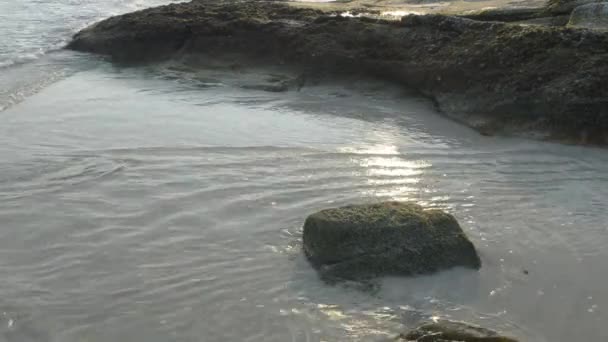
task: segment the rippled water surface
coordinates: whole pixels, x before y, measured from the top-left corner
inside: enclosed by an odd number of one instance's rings
[[[22,101],[46,86],[66,76],[81,65],[72,65],[70,59],[59,58],[51,53],[58,52],[69,41],[70,37],[80,29],[109,16],[142,9],[147,7],[177,2],[181,0],[0,0],[0,111]]]
[[[50,86],[0,115],[0,247],[1,339],[8,341],[373,341],[434,316],[463,319],[490,326],[533,341],[606,340],[604,326],[608,304],[606,246],[608,242],[605,205],[608,194],[608,155],[603,151],[519,140],[484,137],[436,115],[429,103],[384,84],[356,82],[317,85],[281,94],[240,89],[239,82],[261,78],[265,70],[202,71],[179,76],[171,66],[119,69],[100,64]],[[481,251],[484,266],[480,272],[457,270],[415,279],[385,279],[374,293],[323,284],[302,256],[299,243],[304,217],[317,209],[355,202],[375,201],[385,199],[411,200],[452,211]]]
[[[131,68],[115,67],[90,56],[55,51],[47,56],[0,69],[0,180],[0,342],[211,341],[379,341],[426,320],[441,317],[474,322],[532,342],[607,341],[608,279],[608,153],[604,150],[483,136],[437,115],[430,103],[391,85],[353,79],[307,84],[299,91],[276,93],[243,89],[291,71],[274,68],[232,68],[216,65],[193,69],[177,63]],[[330,286],[320,281],[301,253],[301,228],[306,215],[322,208],[388,199],[409,200],[453,212],[480,251],[484,267],[480,271],[454,270],[427,277],[381,279],[372,291],[362,291],[356,286]],[[15,23],[0,22],[0,31],[18,43],[18,35],[43,29],[22,19],[30,31],[12,32]],[[152,2],[108,2],[106,6],[145,5]],[[7,1],[0,3],[0,16],[6,16]],[[4,42],[14,54],[18,55],[17,45]],[[63,1],[63,6],[95,2]]]

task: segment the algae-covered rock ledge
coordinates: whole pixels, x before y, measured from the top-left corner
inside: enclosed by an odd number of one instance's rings
[[[486,134],[533,135],[540,138],[580,144],[607,145],[608,138],[608,32],[597,30],[476,20],[460,17],[440,15],[411,15],[393,21],[367,17],[345,17],[320,9],[300,8],[281,3],[255,2],[212,3],[196,0],[191,2],[158,7],[107,19],[78,33],[68,47],[72,49],[108,55],[117,60],[136,62],[162,59],[184,54],[212,54],[237,53],[254,61],[289,64],[311,73],[326,73],[355,72],[367,77],[379,77],[414,89],[434,100],[443,113]]]

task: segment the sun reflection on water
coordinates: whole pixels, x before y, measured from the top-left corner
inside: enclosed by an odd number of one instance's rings
[[[361,310],[349,310],[344,308],[339,305],[325,304],[317,304],[318,310],[330,320],[339,323],[342,329],[346,331],[350,337],[356,340],[367,340],[371,336],[388,338],[395,335],[394,330],[389,328],[402,325],[398,322],[399,318],[394,309],[389,307],[377,307]]]
[[[388,144],[375,144],[373,145],[367,145],[356,147],[343,147],[338,150],[343,153],[348,153],[368,155],[399,155],[398,149],[396,145]]]
[[[341,152],[355,154],[350,160],[362,167],[364,171],[360,173],[369,187],[361,191],[366,196],[385,198],[389,198],[393,200],[419,200],[419,192],[422,191],[420,186],[416,186],[421,182],[421,177],[427,169],[433,165],[425,160],[409,160],[406,155],[400,153],[399,149],[395,144],[387,143],[353,147],[348,147],[341,149]]]

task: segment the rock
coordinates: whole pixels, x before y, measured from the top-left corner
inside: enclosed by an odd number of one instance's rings
[[[554,15],[565,14],[569,14],[577,7],[588,4],[593,3],[601,2],[605,0],[549,0],[547,4],[547,8],[548,12]]]
[[[544,8],[487,8],[484,9],[468,12],[459,16],[466,18],[483,21],[488,21],[511,22],[535,19],[548,16]]]
[[[108,55],[116,61],[144,62],[193,54],[217,57],[239,55],[249,63],[281,64],[294,66],[312,76],[346,74],[353,76],[380,78],[416,90],[434,101],[442,113],[471,127],[499,134],[518,135],[582,144],[608,145],[608,88],[605,84],[608,74],[608,33],[602,31],[535,25],[523,25],[440,15],[405,16],[398,21],[361,17],[342,17],[316,9],[305,9],[282,3],[270,2],[213,2],[195,0],[191,2],[158,7],[107,19],[76,34],[68,48]],[[516,11],[518,19],[527,18],[528,14]],[[280,91],[285,87],[272,87],[271,91]]]
[[[546,17],[541,17],[535,18],[518,21],[514,22],[518,24],[529,25],[538,25],[547,26],[562,27],[566,26],[570,17],[567,13],[566,15],[554,15]]]
[[[441,321],[425,324],[405,334],[400,335],[396,340],[401,341],[432,342],[518,342],[515,339],[499,335],[498,333],[491,330],[479,327],[462,322],[442,320]]]
[[[575,8],[570,17],[568,24],[569,27],[582,28],[595,29],[608,30],[608,2],[602,2],[600,3],[592,3],[581,6]]]
[[[380,276],[408,276],[433,273],[438,271],[460,266],[479,270],[481,262],[473,245],[468,239],[453,216],[439,210],[425,210],[417,204],[396,202],[385,202],[376,204],[356,205],[324,210],[311,215],[305,220],[303,238],[304,251],[309,260],[321,273],[322,277],[328,280],[365,280]]]

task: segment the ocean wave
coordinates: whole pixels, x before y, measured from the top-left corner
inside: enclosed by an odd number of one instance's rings
[[[4,69],[12,66],[19,65],[34,61],[40,58],[51,51],[49,50],[45,50],[35,53],[24,53],[5,60],[0,60],[0,69]]]
[[[8,9],[14,13],[10,20],[0,23],[0,51],[0,111],[4,111],[62,77],[55,72],[62,67],[51,68],[45,65],[57,61],[50,61],[44,60],[47,56],[63,49],[75,33],[107,17],[162,4],[179,2],[175,0],[146,0],[114,1],[103,4],[88,0],[74,2],[56,3],[42,3],[26,1],[9,5]],[[30,25],[28,21],[34,22],[35,18],[36,25]],[[4,7],[0,7],[1,12]]]
[[[53,83],[65,77],[69,70],[65,65],[59,64],[47,61],[45,54],[35,58],[32,56],[15,61],[11,65],[0,66],[0,101],[0,112],[6,110],[38,92]]]

